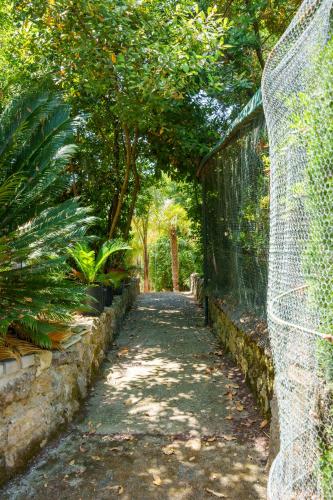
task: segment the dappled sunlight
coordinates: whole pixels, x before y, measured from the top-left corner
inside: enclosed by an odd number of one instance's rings
[[[126,408],[126,417],[121,410],[123,421],[130,425],[131,417],[135,416],[135,427],[139,432],[141,428],[145,428],[151,432],[165,426],[169,428],[169,421],[181,423],[187,428],[199,429],[204,433],[208,432],[205,423],[206,418],[200,407],[201,398],[198,398],[198,393],[204,393],[206,384],[210,383],[210,377],[207,373],[209,363],[199,362],[183,359],[177,359],[166,351],[163,357],[158,349],[145,349],[131,356],[128,362],[125,356],[122,362],[111,367],[104,383],[104,388],[100,394],[93,396],[99,398],[100,414],[109,407],[112,415],[112,408],[122,405]]]
[[[97,381],[73,432],[54,448],[47,449],[41,461],[30,473],[29,488],[34,484],[44,494],[43,484],[47,482],[49,491],[55,490],[58,498],[94,498],[106,500],[120,496],[125,500],[138,500],[153,498],[176,500],[203,500],[217,494],[229,499],[246,500],[265,498],[265,477],[261,466],[265,458],[264,445],[258,441],[244,445],[235,432],[235,427],[229,418],[233,404],[226,396],[230,390],[229,373],[217,368],[222,365],[221,354],[214,355],[217,345],[209,330],[195,325],[197,319],[196,308],[185,295],[159,294],[153,308],[149,308],[153,295],[139,297],[139,306],[130,314],[114,347],[108,354],[101,377]],[[183,314],[154,314],[159,311],[172,311],[166,304],[175,304],[178,311],[183,303]],[[35,498],[34,489],[26,490],[26,498]],[[246,419],[247,412],[242,407],[239,420]],[[78,487],[81,496],[75,496]],[[16,499],[12,495],[8,500]]]
[[[119,432],[142,433],[187,433],[192,429],[203,435],[227,433],[231,433],[231,422],[225,419],[229,410],[223,403],[229,381],[221,370],[216,370],[212,363],[211,351],[215,342],[208,330],[195,324],[198,318],[196,308],[189,307],[191,303],[184,294],[147,294],[140,298],[138,305],[132,313],[117,342],[118,349],[110,352],[105,368],[105,379],[94,390],[88,407],[86,420],[91,422],[90,428],[101,434]],[[173,307],[165,307],[170,303]],[[98,414],[94,411],[98,406]]]
[[[172,309],[174,310],[162,310],[158,311],[158,314],[167,314],[165,315],[173,314],[177,314],[181,315],[181,311],[177,309]]]

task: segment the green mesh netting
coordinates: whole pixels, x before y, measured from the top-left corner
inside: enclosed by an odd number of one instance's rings
[[[203,189],[203,202],[205,253],[205,277],[207,294],[221,299],[235,317],[241,318],[245,314],[250,314],[258,318],[265,318],[266,312],[268,237],[269,203],[268,195],[269,181],[269,167],[267,153],[267,141],[265,124],[261,103],[261,96],[258,92],[238,117],[218,146],[204,159],[200,173]]]

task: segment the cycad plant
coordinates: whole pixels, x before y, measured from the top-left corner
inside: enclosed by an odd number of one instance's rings
[[[104,273],[104,268],[108,258],[117,252],[129,250],[132,248],[125,243],[119,240],[110,240],[103,243],[97,255],[85,244],[77,243],[74,247],[69,249],[69,253],[75,262],[78,269],[73,271],[75,274],[82,282],[90,285],[95,283],[118,286],[120,281],[128,274],[115,271],[111,271],[107,273]]]
[[[84,288],[68,278],[70,270],[66,262],[68,246],[85,238],[86,229],[94,220],[88,209],[80,207],[77,198],[59,202],[59,198],[71,184],[65,168],[75,149],[72,141],[75,124],[70,117],[70,108],[62,102],[61,97],[45,91],[12,101],[0,117],[0,337],[11,331],[21,338],[27,339],[44,348],[52,348],[52,341],[71,319],[73,311],[79,308],[85,297]]]

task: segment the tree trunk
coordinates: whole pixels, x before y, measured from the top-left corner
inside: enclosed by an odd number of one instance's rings
[[[134,157],[132,167],[135,179],[134,187],[132,195],[131,203],[129,209],[126,225],[126,227],[124,233],[124,239],[126,240],[128,239],[134,213],[136,203],[138,194],[140,190],[140,177],[136,167],[136,160]]]
[[[150,291],[149,274],[149,257],[148,253],[147,236],[147,231],[144,230],[143,245],[143,253],[144,273],[144,291],[145,293]]]
[[[179,291],[179,269],[178,246],[177,231],[176,227],[172,226],[171,226],[169,234],[170,236],[171,258],[172,273],[173,291]]]
[[[144,278],[144,292],[150,292],[149,271],[149,262],[148,241],[148,237],[149,215],[149,211],[145,217],[137,218],[139,219],[134,219],[134,224],[137,230],[140,240],[142,244],[143,251],[142,256],[143,254]]]
[[[262,50],[262,45],[260,31],[259,23],[253,11],[253,7],[251,4],[251,0],[245,0],[245,3],[247,7],[248,12],[250,16],[253,16],[252,25],[255,34],[256,40],[256,42],[255,49],[258,60],[262,70],[264,69],[265,63]]]
[[[119,197],[119,192],[116,192],[114,196],[113,197],[111,204],[108,211],[108,218],[107,233],[109,236],[111,228],[113,219],[114,219],[116,209],[118,205]]]
[[[138,139],[138,129],[135,130],[133,142],[131,140],[130,132],[127,126],[124,126],[125,144],[126,155],[125,168],[125,173],[118,200],[111,226],[109,233],[109,239],[111,239],[114,235],[117,224],[118,223],[125,196],[127,191],[131,169],[136,157],[136,150]]]

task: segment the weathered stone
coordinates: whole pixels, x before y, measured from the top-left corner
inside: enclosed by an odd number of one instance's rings
[[[80,402],[87,394],[87,390],[91,380],[92,374],[96,373],[105,356],[106,349],[112,342],[122,320],[121,311],[129,308],[135,299],[138,292],[138,286],[137,281],[133,281],[128,294],[118,297],[118,307],[112,306],[103,312],[99,318],[87,318],[83,324],[75,325],[77,334],[80,338],[79,342],[70,346],[68,350],[61,352],[44,351],[34,356],[25,356],[22,360],[22,369],[18,364],[13,373],[6,373],[1,377],[0,373],[0,484],[8,479],[13,473],[24,465],[47,441],[60,427],[71,420],[80,407]],[[81,336],[81,327],[90,329],[86,335]],[[124,304],[124,309],[120,308],[119,304]]]
[[[279,413],[277,399],[276,394],[274,389],[273,397],[270,402],[271,415],[270,432],[269,455],[266,467],[266,470],[269,470],[273,462],[279,451],[280,447],[280,434],[279,417]]]
[[[44,350],[46,351],[42,351],[37,354],[36,355],[37,368],[36,377],[37,377],[45,370],[51,365],[52,359],[52,351],[48,351]]]
[[[32,384],[35,379],[36,369],[33,367],[26,370],[21,370],[12,375],[6,376],[0,379],[0,410],[3,411],[3,409],[15,401],[18,401],[26,399],[31,391]]]
[[[4,371],[6,375],[9,375],[14,373],[20,369],[20,365],[19,365],[18,361],[14,360],[9,360],[4,362]]]
[[[35,357],[32,353],[31,355],[27,355],[22,357],[20,361],[21,361],[21,366],[24,370],[24,368],[29,368],[29,367],[34,365],[35,363]]]
[[[72,327],[71,326],[71,331],[74,333],[80,333],[87,329],[86,325],[76,325]]]

